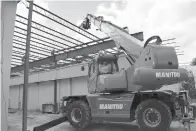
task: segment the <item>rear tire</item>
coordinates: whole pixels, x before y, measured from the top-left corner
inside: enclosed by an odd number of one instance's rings
[[[141,131],[167,131],[169,129],[172,119],[172,115],[170,110],[168,106],[164,103],[160,101],[153,99],[151,100],[147,100],[138,105],[137,109],[136,110],[136,120],[139,127]]]
[[[78,129],[82,129],[87,127],[91,122],[91,113],[89,105],[86,102],[82,101],[75,101],[71,103],[70,104],[67,109],[67,114],[68,120],[73,127]]]

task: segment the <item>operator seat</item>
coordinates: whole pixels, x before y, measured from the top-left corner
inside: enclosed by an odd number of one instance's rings
[[[99,65],[100,73],[103,74],[111,73],[112,71],[112,69],[111,64],[106,63],[108,62],[104,62],[100,64]]]

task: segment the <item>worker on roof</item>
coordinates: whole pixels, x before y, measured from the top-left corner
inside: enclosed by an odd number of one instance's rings
[[[90,29],[90,22],[88,18],[84,18],[86,19],[82,22],[81,27],[85,29]]]

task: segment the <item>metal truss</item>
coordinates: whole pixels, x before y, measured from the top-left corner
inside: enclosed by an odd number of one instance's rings
[[[25,51],[24,50],[16,49],[18,48],[13,48],[12,53],[12,54],[16,54],[22,57],[25,55]],[[35,59],[43,59],[43,57],[31,54],[33,53],[31,51],[30,53],[30,58]]]
[[[57,57],[57,61],[58,59],[57,64],[58,66],[56,67],[60,67],[67,66],[80,63],[84,62],[88,62],[89,60],[93,59],[96,54],[98,54],[98,53],[100,50],[95,51],[93,48],[92,50],[94,50],[94,52],[92,53],[89,52],[84,54],[85,53],[82,53],[82,55],[77,54],[73,55],[76,57],[67,58],[67,56],[63,59],[62,57],[60,58]],[[103,46],[102,50],[106,50],[110,51],[114,50],[114,52],[112,53],[118,54],[116,53],[121,54],[122,54],[122,52],[118,52],[116,48],[117,47],[111,46],[110,48],[104,47]],[[46,70],[53,69],[55,68],[54,63],[50,65],[47,66],[49,67],[44,66],[46,65],[41,65],[43,66],[42,71],[44,67]],[[101,48],[101,46],[102,45],[96,44],[92,46],[96,46],[97,49],[100,45]],[[88,51],[83,51],[79,50],[82,52],[87,52]],[[89,48],[91,51],[91,45]],[[39,71],[41,71],[37,69],[36,72]],[[85,47],[87,48],[89,47]]]
[[[100,39],[100,38],[88,32],[81,28],[80,28],[72,23],[57,15],[43,8],[36,4],[32,4],[34,5],[34,7],[33,11],[40,15],[42,15],[42,16],[47,18],[65,27],[66,27],[71,30],[83,36],[92,40]]]
[[[45,57],[49,56],[51,55],[48,55],[49,53],[48,54],[44,53],[43,52],[41,49],[35,49],[34,47],[31,47],[30,52],[40,54],[38,55],[47,56]],[[19,41],[15,42],[17,40],[14,39],[13,43],[13,47],[16,48],[23,50],[25,50],[25,45],[20,43],[17,42]],[[37,51],[39,50],[39,52]]]
[[[101,50],[103,50],[115,47],[115,45],[113,41],[111,40],[98,44],[92,45],[88,47],[84,47],[79,49],[67,52],[61,54],[57,54],[53,56],[49,56],[49,57],[38,60],[31,63],[29,63],[29,68],[32,69],[34,67],[39,67],[39,66],[54,62],[55,61],[63,60],[67,61],[68,58],[76,58],[78,56],[88,56],[89,54],[93,54],[100,51]],[[22,71],[24,66],[23,65],[19,67],[16,67],[12,68],[12,72],[18,72]],[[72,64],[72,62],[69,63]]]
[[[99,51],[103,50],[109,53],[115,54],[119,53],[115,47],[114,42],[109,38],[100,39],[100,38],[81,28],[59,16],[39,6],[40,5],[33,4],[33,12],[38,14],[78,34],[88,39],[88,42],[84,42],[71,37],[63,33],[39,23],[32,20],[31,30],[30,49],[29,60],[30,58],[29,68],[30,73],[32,73],[40,71],[53,69],[57,67],[69,66],[75,64],[81,63],[83,62],[87,62],[93,58]],[[25,53],[26,44],[27,26],[28,19],[20,15],[16,15],[15,23],[17,23],[15,26],[13,42],[12,59],[12,67],[11,72],[14,74],[18,73],[23,75],[23,70],[24,66],[23,64],[23,60]],[[29,5],[28,1],[23,0],[22,1],[28,9]],[[23,26],[18,26],[17,24],[21,25]],[[143,38],[143,32],[142,35]]]
[[[86,43],[71,37],[60,32],[56,30],[52,29],[34,21],[32,21],[32,25],[30,45],[30,62],[46,58],[51,56],[55,54],[55,55],[59,55],[65,53],[66,53],[83,48],[85,48],[97,43],[104,42],[104,40],[82,29],[68,21],[47,10],[43,8],[38,5],[34,4],[33,7],[33,12],[34,12],[40,15],[69,29],[72,31],[77,33],[90,40],[92,40]],[[12,59],[18,61],[18,63],[12,64],[13,66],[20,65],[25,54],[26,36],[27,32],[26,27],[27,29],[27,23],[28,19],[22,16],[18,15],[16,15],[16,19],[15,21],[23,27],[15,26],[13,42],[13,55]],[[73,58],[73,60],[68,60],[67,58],[66,62],[70,64],[71,63],[80,61],[82,61],[76,58]],[[23,4],[29,9],[29,5],[28,1],[22,0]],[[54,54],[51,53],[53,52]]]
[[[60,32],[45,26],[38,23],[34,21],[32,21],[32,28],[42,33],[48,34],[49,36],[53,36],[60,39],[64,41],[64,43],[65,45],[67,41],[68,43],[66,44],[70,44],[77,45],[82,44],[84,43],[80,41],[71,37]],[[27,23],[27,18],[24,17],[19,15],[16,15],[16,22],[21,23],[21,24],[26,25]],[[35,33],[37,32],[31,31]]]
[[[50,28],[33,21],[32,22],[32,28],[36,30],[36,31],[40,31],[42,33],[46,33],[46,34],[57,38],[64,41],[65,42],[69,42],[66,44],[69,48],[69,50],[77,49],[88,46],[88,41],[87,43],[85,43],[83,42],[66,35],[62,33]],[[19,15],[17,15],[16,20],[16,22],[18,22],[22,24],[26,25],[27,20],[26,18]],[[98,40],[94,40],[89,42],[90,43],[92,44],[93,42],[98,43],[102,42],[107,39],[110,39],[108,38],[101,39],[99,38]],[[62,50],[57,50],[56,52],[68,51],[65,46]],[[55,43],[56,45],[60,43],[60,44],[64,44],[63,43],[56,40],[52,40],[52,41],[57,43]],[[33,31],[32,30],[32,35],[38,35],[38,33],[36,33]],[[48,38],[41,35],[38,36],[44,38],[51,40],[51,39]],[[20,29],[24,31],[23,32],[27,30],[24,29]],[[72,46],[68,46],[70,45],[72,44]],[[17,29],[19,29],[18,26]],[[23,34],[25,34],[24,32]]]
[[[38,5],[34,3],[33,6],[33,12],[34,12],[44,17],[49,19],[54,22],[59,24],[77,33],[91,40],[93,40],[100,39],[100,38],[81,28],[72,23],[57,15],[49,11]],[[29,4],[28,1],[23,1],[24,5],[28,8],[29,8]]]
[[[42,39],[37,38],[36,36],[32,35],[31,40],[31,44],[39,48],[42,48],[50,52],[55,49],[57,50],[64,49],[61,47],[59,47],[53,44]],[[25,36],[25,35],[17,31],[13,31],[15,32],[14,38],[21,39],[19,40],[26,41],[24,37],[19,36],[18,34]]]

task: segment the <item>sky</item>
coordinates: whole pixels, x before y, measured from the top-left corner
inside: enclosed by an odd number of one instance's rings
[[[90,1],[74,1],[76,0],[68,1],[51,1],[35,0],[35,3],[39,5],[69,21],[77,25],[79,25],[88,13],[92,14],[96,16],[104,16],[104,19],[110,21],[115,24],[121,27],[128,26],[130,33],[133,33],[143,31],[145,40],[154,35],[159,35],[162,39],[175,38],[176,44],[174,45],[180,46],[180,52],[184,51],[184,55],[178,57],[180,63],[186,63],[191,61],[196,55],[196,1],[194,0],[135,0],[103,1],[105,0],[99,1],[94,0]],[[78,39],[85,41],[85,39],[79,35],[75,34],[67,29],[61,26],[38,15],[33,14],[33,20],[64,33],[73,36]],[[21,2],[17,9],[17,13],[27,17],[27,11]],[[96,27],[93,26],[90,32],[100,37],[105,37],[105,34],[96,30]]]

